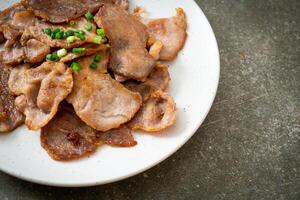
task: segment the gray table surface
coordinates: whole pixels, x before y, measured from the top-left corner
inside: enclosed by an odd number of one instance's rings
[[[25,182],[0,172],[0,199],[122,199],[296,199],[300,199],[300,26],[300,0],[197,0],[200,6],[208,18],[215,32],[219,44],[221,59],[221,76],[219,89],[215,102],[209,115],[204,123],[191,140],[175,154],[159,165],[141,174],[123,181],[103,186],[76,189],[47,187]]]

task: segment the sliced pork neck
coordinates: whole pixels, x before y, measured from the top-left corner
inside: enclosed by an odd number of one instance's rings
[[[65,99],[67,95],[71,92],[73,85],[72,70],[62,63],[46,62],[35,68],[30,68],[26,65],[16,66],[11,72],[8,84],[11,92],[17,96],[15,104],[19,111],[23,112],[26,117],[25,124],[32,130],[36,130],[46,125],[53,117],[56,113],[60,102]]]
[[[94,56],[82,58],[78,60],[81,66],[80,72],[74,74],[74,87],[72,93],[68,96],[67,101],[73,105],[76,113],[87,124],[97,130],[102,131],[106,131],[114,128],[118,128],[121,124],[128,122],[140,108],[142,101],[141,97],[138,93],[132,92],[127,89],[121,84],[115,80],[107,73],[106,69],[108,61],[108,54],[102,51],[100,54],[102,58],[101,62],[97,63],[97,69],[92,69],[89,67],[93,60]]]
[[[125,9],[128,9],[129,1],[127,0],[50,0],[22,0],[21,2],[26,9],[32,10],[35,14],[43,19],[52,23],[61,23],[68,22],[79,17],[84,15],[88,11],[93,12],[91,13],[97,12],[101,4],[104,2],[114,3],[119,6]]]
[[[115,73],[124,77],[141,81],[144,81],[152,70],[155,64],[155,60],[150,55],[146,48],[147,43],[148,39],[148,35],[145,24],[144,25],[126,11],[118,6],[111,4],[104,4],[100,7],[99,11],[95,17],[95,20],[97,24],[105,29],[107,37],[108,37],[111,43],[111,55],[109,68]]]
[[[13,95],[10,92],[8,86],[8,81],[10,73],[10,69],[0,62],[0,133],[7,132],[9,132],[13,130],[24,122],[24,118],[23,114],[19,111],[17,109],[14,103],[15,99]]]

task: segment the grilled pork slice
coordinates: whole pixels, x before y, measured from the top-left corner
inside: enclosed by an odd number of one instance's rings
[[[111,77],[107,72],[108,54],[104,52],[99,52],[102,58],[101,62],[97,63],[97,69],[91,69],[90,66],[95,56],[81,58],[77,61],[81,64],[81,69],[79,73],[74,73],[74,87],[72,93],[68,96],[67,101],[73,105],[76,113],[84,122],[93,128],[100,131],[106,131],[115,128],[117,128],[121,125],[129,121],[140,108],[142,101],[141,97],[138,93],[132,92],[127,89],[121,84],[113,79]]]
[[[32,130],[36,130],[46,125],[53,117],[56,113],[60,102],[65,99],[67,95],[71,92],[73,85],[72,70],[62,63],[46,62],[35,68],[30,68],[24,64],[13,69],[10,75],[8,84],[11,92],[17,96],[15,103],[16,107],[26,116],[25,124]]]
[[[144,103],[142,107],[133,119],[129,122],[129,126],[134,130],[142,130],[148,132],[156,132],[161,131],[171,126],[175,123],[176,115],[176,105],[172,97],[170,97],[167,93],[160,91],[162,90],[158,90],[153,93],[150,96]]]
[[[25,29],[24,33],[23,33],[20,41],[24,45],[28,40],[33,38],[50,46],[51,47],[57,47],[69,49],[75,47],[77,47],[85,43],[93,43],[94,40],[93,40],[96,35],[96,27],[95,23],[91,22],[89,22],[84,18],[82,17],[75,20],[76,25],[72,26],[68,24],[53,25],[53,24],[41,21],[40,21],[33,26],[31,26]],[[64,37],[60,39],[52,39],[51,36],[47,35],[44,30],[46,29],[49,28],[53,30],[55,29],[59,29],[64,31],[71,30],[79,30],[84,31],[85,35],[85,40],[82,40],[78,39],[71,43],[68,43],[65,37]],[[89,31],[85,30],[84,26],[86,24],[89,23],[92,25],[92,29]]]
[[[170,61],[176,58],[178,53],[183,47],[185,43],[187,35],[187,26],[186,17],[183,9],[179,8],[176,11],[176,15],[170,18],[166,18],[146,20],[141,20],[146,24],[148,32],[150,33],[150,37],[156,40],[162,42],[162,48],[159,54],[159,60]],[[155,42],[156,46],[160,43],[156,43]]]
[[[91,154],[95,152],[98,146],[105,144],[117,147],[130,147],[136,145],[137,143],[134,139],[131,133],[131,129],[126,126],[121,126],[120,128],[111,130],[106,132],[99,132],[85,124],[76,114],[72,106],[64,102],[60,105],[59,110],[55,116],[46,126],[42,128],[41,133],[41,143],[42,147],[46,150],[51,157],[56,160],[65,161],[77,159],[84,157]]]
[[[45,0],[22,0],[21,3],[28,9],[34,11],[35,15],[40,17],[49,22],[54,23],[61,23],[68,22],[79,17],[84,15],[88,11],[93,12],[91,13],[97,12],[101,4],[105,2],[114,3],[120,6],[125,9],[128,9],[129,1],[127,0],[53,0],[49,1]]]
[[[42,146],[54,160],[59,160],[64,161],[76,159],[86,156],[96,151],[97,147],[97,135],[96,131],[88,126],[83,122],[80,119],[75,113],[71,105],[64,103],[59,107],[59,110],[55,116],[46,126],[42,128],[41,133],[41,144]]]
[[[4,24],[5,23],[9,23],[7,22],[11,21],[15,14],[17,12],[26,10],[23,6],[23,5],[19,3],[15,3],[17,4],[14,4],[10,7],[0,12],[0,25]]]
[[[114,129],[104,132],[98,132],[97,137],[98,137],[98,141],[105,144],[116,147],[132,147],[136,145],[137,143],[134,138],[131,130],[128,126],[124,125],[123,125],[118,128]]]
[[[31,39],[27,41],[25,46],[23,46],[18,42],[16,42],[13,46],[4,48],[4,51],[1,52],[1,58],[4,63],[9,65],[13,65],[18,64],[24,61],[24,62],[31,63],[38,63],[43,61],[48,53],[50,53],[50,47],[47,45],[35,39]]]
[[[10,93],[8,86],[8,81],[10,73],[10,69],[6,67],[3,63],[0,63],[0,133],[12,131],[24,122],[24,117],[21,112],[18,111],[14,103],[15,99],[13,95],[11,94]]]
[[[69,21],[77,18],[84,15],[87,11],[96,12],[99,8],[103,1],[104,0],[53,0],[49,1],[45,0],[23,0],[20,2],[24,5],[23,6],[30,10],[32,10],[35,14],[35,15],[40,17],[47,21],[51,22],[52,23],[58,23],[69,22]]]
[[[153,57],[151,57],[146,48],[148,37],[146,26],[137,20],[136,17],[132,16],[126,11],[118,6],[111,4],[105,4],[100,7],[99,11],[95,17],[95,20],[98,25],[99,26],[104,28],[112,46],[111,50],[111,54],[110,63],[109,67],[114,73],[130,79],[136,79],[134,80],[144,81],[152,70],[155,64],[155,61]]]
[[[169,85],[170,79],[170,75],[168,71],[168,67],[164,65],[157,65],[152,71],[148,77],[145,82],[139,83],[141,82],[132,81],[128,81],[124,83],[124,86],[128,89],[132,91],[140,93],[143,99],[143,101],[145,101],[149,98],[151,94],[157,90],[159,90],[166,91]]]
[[[117,5],[126,10],[128,10],[129,6],[129,0],[113,0],[113,3]]]

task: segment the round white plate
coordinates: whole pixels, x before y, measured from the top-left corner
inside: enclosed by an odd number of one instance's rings
[[[87,158],[72,162],[59,162],[52,160],[40,145],[39,132],[29,132],[26,127],[21,127],[12,133],[0,136],[0,169],[5,172],[19,178],[38,183],[47,185],[60,186],[88,186],[108,183],[123,179],[140,173],[150,168],[164,160],[179,149],[196,131],[204,120],[210,109],[216,94],[219,78],[219,72],[220,68],[219,59],[219,53],[215,37],[212,29],[204,14],[193,0],[131,0],[131,7],[137,5],[141,6],[147,10],[151,17],[163,17],[174,16],[176,7],[182,7],[186,11],[188,23],[188,38],[184,49],[176,60],[170,66],[170,71],[172,80],[169,91],[174,98],[177,104],[177,122],[173,127],[162,133],[157,135],[149,135],[136,133],[135,137],[138,142],[137,146],[133,148],[114,148],[107,146],[100,147],[95,154]],[[0,6],[1,10],[9,6],[14,1],[1,1]]]

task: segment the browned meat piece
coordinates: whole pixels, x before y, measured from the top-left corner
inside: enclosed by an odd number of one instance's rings
[[[131,132],[131,128],[130,130],[127,126],[121,126],[120,128],[114,129],[106,132],[100,133],[102,132],[98,132],[98,135],[99,141],[111,146],[122,147],[131,147],[136,145],[137,143],[134,138]]]
[[[129,81],[124,84],[126,88],[130,90],[135,92],[139,92],[143,98],[143,101],[146,101],[154,91],[159,90],[165,91],[168,87],[170,79],[170,75],[168,71],[168,67],[163,65],[157,65],[153,70],[148,77],[145,82],[141,83],[140,83],[133,81]]]
[[[38,16],[44,19],[53,23],[61,23],[70,21],[84,15],[87,11],[91,11],[93,13],[97,11],[102,3],[103,3],[103,0],[53,0],[49,1],[45,0],[21,0],[22,4],[27,8],[32,11]]]
[[[72,70],[62,63],[46,62],[35,68],[28,68],[28,66],[24,65],[14,68],[11,73],[8,84],[11,92],[18,96],[15,101],[15,104],[20,111],[24,113],[26,117],[25,124],[32,130],[36,130],[46,125],[53,117],[57,111],[58,106],[61,101],[65,99],[67,95],[71,92],[73,84]]]
[[[158,64],[153,70],[150,74],[145,82],[145,84],[151,85],[151,86],[161,90],[164,91],[168,88],[170,80],[170,75],[168,70],[168,66],[164,65]]]
[[[97,53],[97,52],[106,50],[106,46],[104,44],[100,45],[96,44],[88,43],[81,46],[81,47],[85,48],[85,52],[81,54],[78,54],[70,52],[64,57],[60,59],[60,63],[61,62],[65,63],[73,60],[77,58],[85,56],[89,56]]]
[[[126,82],[124,81],[128,80],[128,78],[121,75],[115,74],[114,75],[115,80],[117,80],[119,82]]]
[[[147,100],[139,111],[129,124],[130,127],[135,130],[141,130],[149,132],[155,132],[163,130],[169,127],[175,123],[176,115],[176,105],[173,99],[167,94],[159,90],[158,90],[151,94],[150,98]]]
[[[25,27],[31,26],[35,24],[37,20],[34,15],[31,11],[27,11],[21,4],[16,4],[11,7],[5,10],[0,13],[0,31],[3,36],[7,41],[7,42],[4,47],[11,47],[17,40],[17,39],[22,33]]]
[[[31,39],[27,41],[26,46],[23,46],[18,42],[15,43],[14,46],[6,48],[4,50],[2,53],[2,59],[5,64],[14,65],[22,62],[23,61],[30,63],[37,63],[43,61],[48,53],[50,53],[50,47],[47,45],[34,39]]]
[[[10,69],[6,67],[5,67],[3,63],[0,63],[0,133],[7,132],[9,132],[13,130],[24,122],[24,117],[21,112],[19,112],[16,108],[14,103],[15,99],[14,98],[10,93],[8,86],[8,81],[10,73]]]
[[[4,24],[0,26],[0,31],[3,35],[3,36],[6,40],[6,42],[4,46],[5,48],[9,48],[13,46],[18,41],[17,39],[21,36],[22,32],[18,28],[13,26],[9,24]]]
[[[34,11],[35,15],[40,17],[47,21],[54,23],[61,23],[70,21],[84,15],[88,11],[93,13],[97,11],[102,3],[106,2],[109,3],[114,3],[123,8],[127,10],[129,5],[129,0],[53,0],[49,1],[43,0],[21,0],[23,5],[30,10]]]
[[[42,62],[45,58],[48,53],[50,53],[50,47],[47,45],[34,39],[31,39],[27,41],[25,49],[25,56],[26,54],[25,62],[34,63]]]
[[[23,61],[25,57],[25,53],[24,48],[19,42],[16,42],[12,47],[8,47],[4,49],[5,50],[1,52],[1,58],[0,60],[4,63],[9,65],[16,64],[17,64]]]
[[[175,59],[178,53],[183,47],[185,43],[187,35],[186,28],[187,30],[187,24],[185,14],[183,10],[184,9],[179,8],[175,11],[177,12],[176,16],[169,18],[155,19],[151,20],[147,23],[147,28],[151,36],[152,37],[153,37],[157,40],[161,41],[163,45],[162,49],[160,53],[160,60],[170,61],[171,60]]]
[[[12,19],[16,12],[23,11],[26,9],[19,3],[17,3],[8,8],[0,12],[0,25],[1,25],[8,22]]]
[[[85,18],[79,18],[75,20],[77,26],[71,27],[67,24],[55,25],[49,23],[43,22],[37,22],[35,26],[31,26],[25,29],[25,30],[21,38],[21,43],[24,45],[29,39],[34,38],[39,41],[43,42],[51,47],[59,47],[68,49],[79,46],[87,42],[92,44],[93,40],[93,39],[96,35],[96,26],[94,23],[90,22],[92,25],[92,29],[91,31],[87,31],[84,29],[84,25],[88,22]],[[45,28],[50,28],[52,29],[59,28],[65,31],[70,30],[80,30],[85,31],[85,35],[86,39],[85,41],[79,40],[79,39],[72,43],[68,43],[66,39],[67,38],[57,39],[53,39],[48,35],[44,33],[44,29],[47,29]]]
[[[141,96],[137,93],[132,92],[128,90],[122,85],[110,77],[110,75],[106,73],[106,69],[108,61],[108,55],[102,51],[100,54],[102,58],[101,62],[98,63],[97,69],[94,70],[89,67],[93,60],[94,56],[82,58],[78,61],[81,65],[81,71],[74,74],[74,87],[72,92],[67,99],[69,103],[73,104],[75,110],[77,114],[85,123],[99,131],[106,131],[114,128],[118,128],[120,125],[129,121],[139,109],[142,103]]]
[[[27,10],[25,11],[20,11],[15,13],[10,23],[12,25],[18,28],[18,29],[22,29],[22,30],[27,27],[35,25],[38,21],[38,20],[33,13],[33,12]]]
[[[18,64],[24,60],[30,62],[39,62],[43,60],[36,57],[32,59],[29,56],[26,60],[27,49],[21,45],[18,41],[22,34],[25,27],[31,26],[35,24],[37,20],[34,15],[31,11],[24,10],[24,7],[17,4],[13,6],[6,11],[0,12],[0,30],[1,34],[6,41],[4,47],[4,52],[2,52],[2,59],[5,64]],[[42,47],[42,49],[38,50],[33,50],[36,52],[40,52],[46,49],[36,42],[38,41],[29,41],[29,48],[34,47]],[[7,14],[7,16],[3,16],[3,12]],[[32,53],[32,50],[29,51]],[[40,56],[44,56],[44,54]],[[49,49],[50,52],[50,48]]]
[[[96,151],[97,147],[103,143],[109,145],[119,147],[131,147],[136,145],[137,143],[132,136],[131,131],[127,126],[121,126],[120,128],[111,130],[106,132],[99,132],[85,124],[76,114],[72,106],[64,102],[60,105],[59,110],[55,116],[46,126],[42,128],[41,133],[41,144],[42,146],[54,160],[67,161],[81,158],[91,154]]]
[[[119,6],[126,10],[128,10],[129,6],[129,0],[113,0],[114,3]]]
[[[97,147],[98,147],[97,142],[98,141],[96,131],[85,124],[75,113],[73,109],[70,105],[63,103],[59,108],[59,110],[55,116],[46,126],[42,128],[41,133],[41,144],[42,146],[54,160],[66,161],[71,160],[78,159],[82,157],[86,156],[96,151]]]
[[[155,64],[155,60],[151,57],[146,48],[148,38],[148,34],[146,30],[146,27],[133,16],[121,8],[112,4],[106,4],[100,7],[99,11],[95,17],[96,22],[99,26],[104,28],[112,46],[111,51],[110,65],[109,66],[112,71],[117,74],[125,77],[130,78],[141,81],[144,81],[149,74],[152,70]]]

